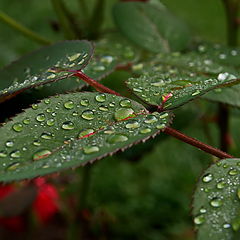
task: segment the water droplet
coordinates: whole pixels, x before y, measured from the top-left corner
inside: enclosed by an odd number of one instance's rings
[[[41,138],[48,140],[52,139],[53,135],[51,133],[45,132],[41,134]]]
[[[87,146],[83,148],[83,152],[86,154],[90,154],[95,153],[99,151],[99,148],[96,146]]]
[[[88,106],[89,104],[89,100],[87,99],[82,99],[80,102],[81,105],[84,106]]]
[[[121,108],[122,107],[126,107],[130,108],[131,106],[131,101],[127,99],[123,100],[121,100],[120,103]]]
[[[8,157],[7,156],[7,152],[5,151],[0,151],[0,158]]]
[[[207,212],[207,210],[203,208],[201,208],[200,210],[200,214],[201,212],[202,214]]]
[[[210,173],[209,173],[205,175],[204,175],[202,179],[203,182],[207,183],[211,181],[212,181],[213,177],[214,176]]]
[[[165,82],[162,80],[162,81],[151,83],[151,85],[157,87],[161,87],[165,85],[167,83]]]
[[[211,206],[216,208],[221,207],[223,203],[221,199],[217,198],[213,198],[210,202],[210,204]]]
[[[20,163],[18,162],[16,162],[11,164],[5,169],[8,171],[13,171],[17,169],[20,165]]]
[[[26,125],[30,124],[30,120],[31,119],[27,118],[23,120],[23,123]]]
[[[55,124],[55,120],[52,118],[48,120],[47,121],[47,125],[49,126],[53,126]]]
[[[131,117],[132,117],[136,116],[134,114],[134,110],[131,108],[120,108],[117,110],[116,111],[114,115],[115,119],[118,121]]]
[[[40,146],[41,144],[42,143],[38,140],[34,140],[33,143],[34,146]]]
[[[44,150],[40,150],[36,152],[33,156],[33,160],[35,161],[36,160],[42,159],[48,157],[51,153],[52,152],[46,149],[42,149]]]
[[[165,127],[167,126],[164,124],[160,124],[155,127],[159,130],[166,128]]]
[[[192,96],[195,96],[201,93],[198,89],[197,92],[196,90],[193,94],[192,92]]]
[[[10,157],[15,158],[19,158],[21,156],[21,152],[18,150],[16,150],[10,153]]]
[[[74,102],[70,100],[71,101],[68,101],[64,103],[64,107],[67,109],[73,109],[75,105],[74,106]]]
[[[227,173],[231,176],[233,176],[238,174],[238,170],[236,169],[232,169]]]
[[[82,131],[81,131],[78,136],[78,138],[82,138],[89,135],[90,134],[94,133],[94,129],[86,129]]]
[[[104,94],[100,94],[95,97],[95,98],[97,102],[105,102],[106,100],[106,95]]]
[[[49,104],[50,103],[50,99],[45,99],[44,102],[45,104]]]
[[[76,53],[76,54],[69,56],[67,56],[67,57],[70,62],[74,61],[80,57],[81,53]]]
[[[132,121],[126,124],[126,126],[127,129],[132,129],[139,128],[140,127],[140,123],[136,121]]]
[[[69,121],[67,121],[62,124],[62,129],[66,130],[70,130],[74,129],[74,125],[73,122]]]
[[[78,113],[77,112],[73,112],[72,115],[73,116],[78,116]]]
[[[37,115],[36,120],[40,122],[46,121],[44,120],[46,119],[44,114],[42,113],[41,113]]]
[[[107,106],[103,106],[103,105],[99,107],[100,112],[101,111],[103,111],[107,112],[108,110]]]
[[[227,184],[223,181],[221,181],[217,183],[217,189],[223,189],[226,185]]]
[[[223,228],[226,229],[230,228],[232,226],[228,223],[224,223],[226,224],[223,224]]]
[[[108,64],[112,63],[112,62],[114,58],[111,56],[103,56],[100,61],[104,64]]]
[[[194,218],[194,222],[196,225],[200,225],[204,223],[205,221],[205,217],[202,213],[201,215],[199,215]]]
[[[53,109],[51,108],[49,108],[45,111],[48,113],[54,112],[53,111]]]
[[[151,129],[149,128],[144,128],[146,129],[142,129],[141,128],[140,133],[144,134],[152,132],[151,131]]]
[[[90,120],[94,119],[94,115],[93,111],[89,110],[85,110],[82,114],[83,115],[81,115],[83,119]]]
[[[93,70],[98,72],[103,71],[105,70],[105,66],[102,66],[101,65],[93,67]]]
[[[146,118],[146,120],[144,122],[148,124],[152,124],[158,121],[156,117],[152,115],[148,115]]]
[[[4,144],[8,147],[13,147],[14,146],[14,142],[12,141],[8,141]]]
[[[14,131],[19,132],[21,132],[23,129],[23,125],[20,123],[15,123],[12,127]]]
[[[120,134],[118,134],[110,136],[107,140],[108,143],[113,144],[120,142],[124,142],[128,140],[128,137],[124,135]]]
[[[38,105],[36,104],[32,104],[32,109],[36,110],[37,108],[38,110]]]

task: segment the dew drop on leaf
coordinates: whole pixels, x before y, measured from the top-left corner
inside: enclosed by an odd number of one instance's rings
[[[83,152],[86,154],[90,154],[95,153],[99,151],[99,148],[96,146],[87,146],[83,148]]]
[[[124,135],[120,134],[118,134],[110,136],[107,140],[108,143],[113,144],[121,142],[124,142],[128,140],[128,137]]]
[[[7,152],[5,151],[0,151],[0,158],[8,157],[7,156]]]
[[[118,121],[131,117],[135,116],[134,115],[134,110],[131,108],[120,108],[117,110],[116,111],[114,115],[115,119]]]
[[[210,205],[213,207],[217,208],[222,206],[223,202],[221,199],[217,198],[213,198],[210,202]]]
[[[150,116],[147,116],[145,121],[144,122],[148,124],[152,124],[158,121],[156,117],[152,115],[148,115]]]
[[[11,164],[5,169],[8,171],[15,171],[20,165],[20,163],[18,162],[16,162]]]
[[[42,113],[41,113],[37,115],[36,120],[40,122],[46,121],[44,120],[46,119],[44,114]]]
[[[14,142],[12,141],[8,141],[5,143],[6,147],[13,147],[14,146]]]
[[[132,121],[128,123],[127,122],[126,127],[128,129],[135,129],[140,127],[140,123],[136,121]]]
[[[199,215],[194,218],[194,222],[196,225],[200,225],[204,223],[205,221],[205,217],[202,213],[201,215]]]
[[[15,123],[12,127],[14,131],[19,132],[21,132],[23,129],[23,125],[20,123]]]
[[[70,130],[74,129],[74,125],[73,122],[69,121],[67,121],[62,124],[62,129],[66,130]]]
[[[94,129],[86,129],[82,131],[81,131],[78,136],[78,138],[83,138],[81,137],[88,136],[90,134],[94,133]]]
[[[51,151],[50,151],[46,149],[42,149],[44,150],[40,150],[36,152],[33,156],[33,160],[35,160],[33,161],[45,158],[51,154]]]
[[[127,99],[120,101],[120,106],[123,107],[129,107],[130,109],[131,105],[131,101]]]
[[[22,153],[18,150],[16,150],[10,153],[10,157],[15,158],[20,158],[21,154]]]
[[[55,120],[52,118],[48,120],[47,121],[47,125],[49,126],[53,126],[55,124]]]
[[[229,170],[228,174],[231,176],[237,175],[238,173],[237,169],[232,169],[230,170]]]
[[[41,138],[48,140],[52,139],[52,137],[53,137],[51,133],[45,132],[41,134]]]
[[[209,174],[204,175],[202,179],[203,182],[207,183],[211,181],[212,181],[213,177],[213,175],[209,173]]]
[[[145,129],[141,129],[140,132],[140,133],[144,134],[152,132],[151,131],[151,129],[149,128],[143,128]]]
[[[100,94],[95,97],[95,98],[97,102],[105,102],[106,100],[106,95],[104,94]]]
[[[25,125],[29,125],[30,123],[30,119],[29,118],[25,118],[23,121],[23,122]]]
[[[70,100],[71,101],[68,101],[64,103],[64,107],[67,109],[73,109],[74,107],[74,102]]]
[[[81,105],[84,106],[88,106],[89,104],[89,100],[87,99],[82,99],[80,102]]]
[[[86,110],[81,114],[83,115],[81,115],[83,119],[90,120],[94,119],[94,114],[92,110]]]

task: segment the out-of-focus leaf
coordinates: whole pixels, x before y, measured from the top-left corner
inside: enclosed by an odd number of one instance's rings
[[[136,44],[150,51],[155,53],[164,52],[177,51],[185,49],[189,43],[190,35],[188,30],[184,23],[174,16],[163,6],[149,3],[135,2],[118,2],[113,9],[113,14],[115,22],[117,26],[123,34]]]

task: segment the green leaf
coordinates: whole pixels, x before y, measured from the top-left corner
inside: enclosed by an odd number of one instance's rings
[[[152,136],[158,133],[166,127],[171,118],[170,114],[166,112],[161,114],[157,113],[149,114],[143,106],[131,100],[113,95],[107,94],[85,92],[87,93],[74,93],[50,98],[33,105],[32,109],[28,109],[5,124],[0,129],[1,140],[0,151],[0,181],[6,181],[24,179],[59,171],[66,168],[80,166],[113,153],[120,149],[124,149],[136,142],[143,141]]]
[[[2,100],[8,96],[15,95],[20,92],[26,89],[34,87],[51,82],[66,78],[72,75],[71,73],[62,71],[57,71],[57,69],[80,70],[85,67],[89,60],[92,54],[92,47],[90,43],[86,41],[80,41],[68,41],[60,42],[50,46],[42,48],[30,54],[23,57],[17,61],[14,62],[10,65],[4,68],[0,72],[0,100]]]
[[[167,9],[158,5],[154,4],[138,2],[119,2],[114,6],[113,10],[113,14],[115,22],[118,27],[122,33],[132,41],[138,45],[154,53],[176,51],[182,50],[186,48],[189,42],[190,36],[189,32],[186,26],[177,18],[167,11]]]
[[[215,88],[237,83],[239,79],[239,72],[233,68],[221,65],[206,56],[202,56],[194,52],[191,52],[187,54],[174,53],[172,54],[160,54],[154,59],[148,63],[144,64],[133,65],[134,72],[141,75],[137,78],[130,78],[127,82],[128,87],[133,90],[133,92],[147,103],[159,106],[164,109],[172,109],[184,104],[202,95]]]
[[[198,240],[230,240],[239,239],[240,223],[240,159],[224,159],[209,167],[201,177],[194,195],[193,208],[193,212],[195,225],[198,231]]]

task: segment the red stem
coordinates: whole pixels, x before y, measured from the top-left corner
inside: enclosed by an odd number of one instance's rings
[[[222,159],[225,158],[234,158],[234,157],[220,150],[206,144],[201,142],[196,139],[190,137],[172,128],[168,127],[166,127],[164,131],[166,133],[182,141],[200,149],[217,157]]]
[[[120,94],[108,88],[96,81],[92,79],[86,75],[82,72],[80,71],[76,71],[78,72],[74,73],[74,76],[78,77],[87,83],[91,86],[95,88],[96,90],[100,92],[107,93],[119,96],[121,96]]]

